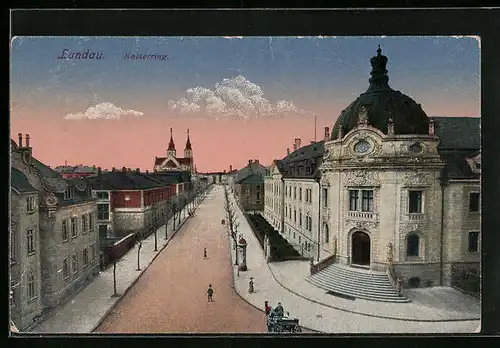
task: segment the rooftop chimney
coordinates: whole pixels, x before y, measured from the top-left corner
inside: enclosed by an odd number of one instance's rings
[[[290,148],[285,149],[287,150],[287,157],[290,153]]]
[[[98,175],[102,175],[102,172],[101,167],[98,167],[97,169],[97,173]]]
[[[260,162],[258,161],[260,160],[256,159],[255,158],[254,163],[258,163],[257,164]]]
[[[18,147],[21,148],[23,147],[22,140],[22,133],[18,133]]]
[[[30,135],[28,134],[25,135],[26,141],[26,147],[30,147]]]
[[[293,151],[295,151],[300,148],[301,140],[300,138],[295,138],[294,141],[293,147]]]
[[[252,161],[250,158],[248,161],[248,165],[249,167],[252,163]]]
[[[138,173],[140,173],[140,169],[138,168],[137,167],[135,171]]]
[[[329,140],[330,136],[329,131],[329,127],[325,127],[324,130],[324,140],[327,141]]]
[[[232,172],[233,168],[232,170],[232,165],[229,166],[229,171]]]
[[[116,168],[114,167],[113,166],[111,171],[114,172],[116,171]]]
[[[149,174],[149,172],[150,171],[146,170],[146,174]]]

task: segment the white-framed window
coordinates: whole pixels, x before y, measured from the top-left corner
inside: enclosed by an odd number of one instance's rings
[[[84,270],[88,265],[89,261],[88,248],[84,248],[82,252],[82,257]]]
[[[97,191],[96,194],[96,196],[98,199],[109,200],[109,192],[107,191]]]
[[[86,233],[87,231],[87,214],[83,214],[81,217],[81,221],[82,233]]]
[[[409,190],[408,193],[408,213],[413,214],[418,214],[423,213],[423,191],[421,190]]]
[[[479,231],[471,231],[469,232],[468,233],[468,252],[470,253],[474,253],[479,251]]]
[[[32,271],[30,271],[27,276],[28,280],[28,302],[32,302],[32,301],[36,300],[37,296],[36,295],[36,284],[35,277]]]
[[[78,260],[77,255],[76,253],[72,255],[72,268],[73,274],[76,274],[78,271]]]
[[[97,204],[97,212],[98,216],[97,219],[100,220],[109,220],[109,204],[105,203],[106,204]]]
[[[63,277],[64,279],[68,279],[70,277],[70,273],[69,264],[68,258],[64,258],[62,263],[62,267]]]
[[[478,192],[470,192],[469,195],[469,212],[479,212],[480,210],[480,193]]]
[[[349,210],[352,211],[373,212],[374,208],[373,204],[374,202],[374,194],[373,190],[366,190],[351,189],[349,192]]]
[[[299,201],[302,201],[302,189],[303,188],[299,187]]]
[[[302,226],[302,212],[299,211],[299,226]]]
[[[62,239],[63,241],[67,241],[69,238],[68,223],[68,219],[67,221],[66,219],[62,221],[61,233]]]
[[[34,254],[36,250],[35,247],[35,234],[34,229],[29,229],[26,231],[27,245],[27,251],[28,255],[30,255]]]
[[[77,236],[77,217],[72,217],[71,220],[71,234],[72,238],[76,238]]]
[[[27,212],[30,213],[36,212],[35,211],[35,197],[33,196],[28,196],[27,199]]]
[[[73,198],[74,196],[74,187],[73,187],[70,185],[68,185],[65,191],[64,196],[64,200],[69,200]]]
[[[294,210],[294,223],[298,222],[297,221],[297,212],[295,208]]]

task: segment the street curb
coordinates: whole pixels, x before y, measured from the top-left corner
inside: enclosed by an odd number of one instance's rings
[[[116,300],[99,320],[97,324],[92,327],[89,333],[93,333],[102,323],[107,317],[110,313],[120,302],[128,292],[135,284],[140,278],[147,269],[154,261],[163,250],[168,246],[170,242],[183,226],[186,221],[189,220],[190,216],[187,216],[178,226],[175,232],[172,236],[167,242],[154,256],[150,263],[145,267],[142,270],[139,274],[125,290],[121,296]],[[195,210],[200,206],[198,205]],[[200,204],[203,202],[201,200]]]
[[[370,317],[393,320],[401,321],[414,322],[453,322],[476,321],[481,319],[479,318],[450,319],[417,319],[403,318],[391,317],[373,314],[360,312],[355,311],[330,305],[307,297],[289,288],[283,284],[278,280],[268,262],[266,262],[271,274],[276,282],[283,288],[288,291],[310,302],[318,304],[327,307],[345,312]],[[313,331],[321,332],[321,331],[305,328]],[[238,208],[244,216],[244,212],[238,207]],[[234,278],[234,271],[233,274],[233,281],[235,281]],[[238,295],[244,299],[237,291]],[[251,232],[253,230],[250,225]]]
[[[261,308],[255,305],[241,295],[237,289],[236,282],[234,267],[233,262],[233,255],[231,251],[232,250],[231,243],[231,238],[229,234],[228,235],[229,250],[231,265],[232,276],[233,282],[233,287],[234,291],[240,298],[253,307],[262,312],[265,313],[265,308],[264,310]],[[300,325],[300,328],[319,333],[324,333],[324,332],[317,330],[313,329]],[[267,333],[270,334],[274,334],[272,333]],[[274,279],[274,275],[273,273],[273,277]]]
[[[294,294],[311,302],[327,307],[349,313],[371,317],[385,319],[401,321],[414,322],[452,322],[475,321],[480,320],[480,318],[451,319],[415,319],[403,318],[391,317],[379,315],[360,312],[334,306],[320,302],[316,300],[305,297],[305,296],[290,289],[286,286],[281,283],[277,278],[268,263],[267,265],[273,277],[278,284],[288,291]]]

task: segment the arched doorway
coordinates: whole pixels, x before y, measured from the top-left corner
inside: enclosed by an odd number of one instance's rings
[[[357,231],[352,234],[352,246],[351,263],[357,265],[369,266],[371,257],[371,247],[370,238],[368,234],[361,231]]]

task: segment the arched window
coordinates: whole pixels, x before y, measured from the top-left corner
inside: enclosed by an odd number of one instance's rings
[[[416,257],[420,256],[419,255],[420,237],[416,234],[409,234],[407,238],[407,256]]]
[[[328,243],[329,241],[329,228],[327,224],[325,222],[324,227],[324,243]]]

